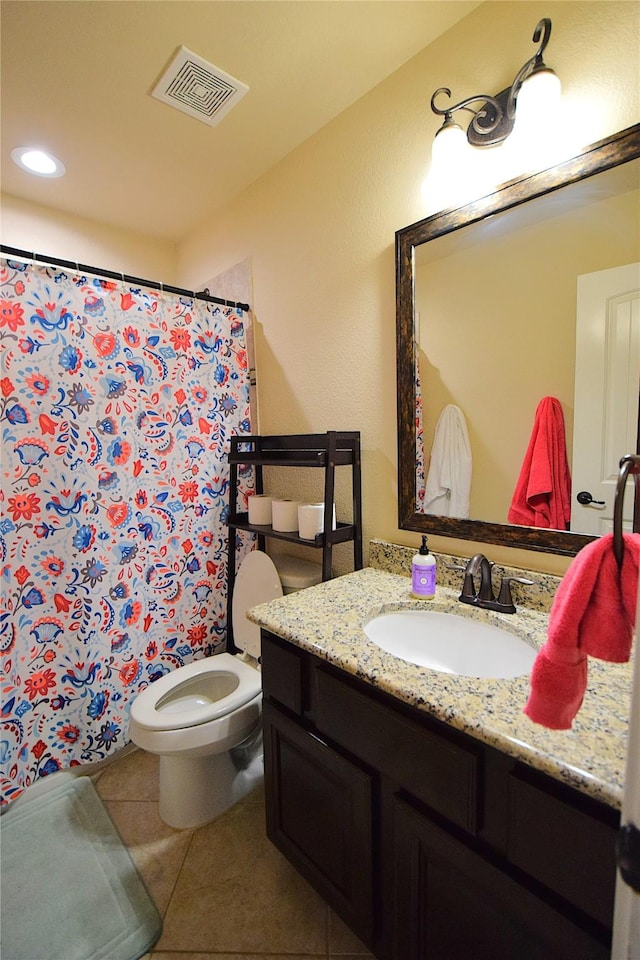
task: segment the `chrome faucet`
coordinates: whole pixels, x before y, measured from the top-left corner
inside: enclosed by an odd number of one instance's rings
[[[482,553],[474,555],[465,566],[463,585],[459,600],[464,603],[504,613],[515,613],[516,609],[511,594],[511,583],[515,582],[528,585],[532,585],[534,581],[518,577],[503,577],[497,600],[493,589],[492,576],[492,564]],[[475,579],[479,572],[480,578],[477,590]]]

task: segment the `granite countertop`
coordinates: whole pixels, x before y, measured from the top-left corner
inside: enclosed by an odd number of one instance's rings
[[[433,602],[412,600],[410,578],[369,567],[253,608],[246,614],[251,621],[391,695],[613,807],[620,807],[622,798],[632,677],[631,664],[610,664],[589,658],[589,683],[583,704],[570,731],[552,731],[531,722],[523,712],[529,690],[529,676],[512,679],[488,679],[445,674],[406,662],[384,652],[368,639],[362,626],[383,610],[416,607],[421,609]],[[547,613],[520,606],[514,616],[473,609],[457,602],[458,590],[438,586],[435,601],[437,608],[503,625],[539,648],[546,639]]]

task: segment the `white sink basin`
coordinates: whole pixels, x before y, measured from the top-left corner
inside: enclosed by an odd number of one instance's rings
[[[530,673],[537,651],[520,637],[503,628],[468,617],[438,611],[411,609],[381,613],[363,627],[369,639],[383,650],[403,660],[441,672],[463,676],[494,678],[512,678]]]

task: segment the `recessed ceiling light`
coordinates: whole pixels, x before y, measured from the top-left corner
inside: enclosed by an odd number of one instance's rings
[[[44,177],[55,178],[63,176],[66,171],[64,164],[54,156],[38,148],[28,147],[16,147],[11,154],[12,160],[24,170],[35,175]]]

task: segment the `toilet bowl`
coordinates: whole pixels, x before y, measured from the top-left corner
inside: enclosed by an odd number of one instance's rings
[[[247,555],[240,566],[235,582],[232,609],[234,644],[256,664],[252,666],[235,655],[224,653],[192,662],[163,676],[149,685],[131,703],[129,737],[138,747],[160,756],[159,813],[162,820],[174,828],[191,828],[199,826],[217,817],[257,786],[263,778],[261,714],[262,710],[261,676],[257,668],[257,660],[260,654],[260,630],[244,616],[249,607],[283,596],[282,585],[275,566],[267,554],[256,550]]]

